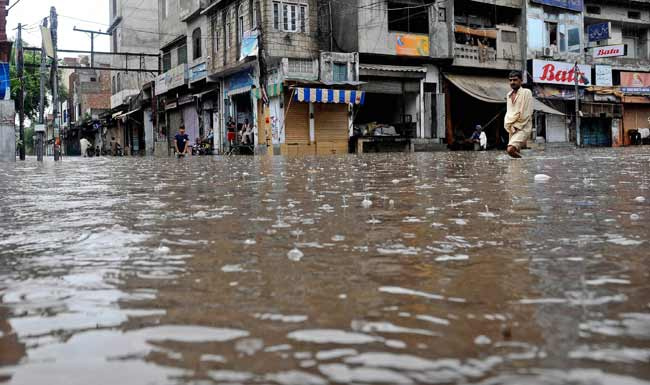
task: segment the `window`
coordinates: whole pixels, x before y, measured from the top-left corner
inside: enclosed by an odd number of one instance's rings
[[[571,52],[580,52],[580,37],[581,33],[579,28],[572,28],[568,29],[568,50]]]
[[[388,1],[388,29],[391,31],[397,31],[411,33],[416,33],[429,34],[429,20],[428,22],[429,7],[422,1],[418,1],[417,5],[412,2],[404,2]]]
[[[281,2],[273,2],[273,23],[274,29],[289,32],[301,32],[305,33],[308,32],[308,9],[307,5]]]
[[[273,6],[273,23],[274,29],[279,30],[280,28],[280,23],[279,25],[280,19],[280,3],[274,1]]]
[[[162,62],[163,72],[166,72],[170,70],[171,68],[171,52],[169,51],[163,53]],[[119,78],[118,76],[118,80],[119,82]]]
[[[192,35],[193,49],[193,60],[195,60],[201,57],[202,55],[202,51],[201,42],[202,44],[201,29],[197,28],[193,31]]]
[[[218,22],[218,18],[217,14],[216,14],[212,16],[212,25],[211,23],[212,31],[212,39],[213,43],[212,48],[213,55],[217,53],[219,51],[220,39],[220,35],[219,31],[220,27],[220,23]]]
[[[243,4],[240,4],[237,11],[238,12],[238,16],[237,21],[238,19],[238,41],[242,41],[243,40],[244,32],[244,9]]]
[[[550,48],[556,52],[558,51],[558,24],[553,22],[546,22],[545,25],[546,36],[545,46]]]
[[[288,59],[288,71],[291,73],[301,73],[306,74],[304,73],[311,74],[313,71],[313,61],[309,59]]]
[[[230,48],[231,46],[231,25],[230,21],[227,21],[225,25],[226,30],[225,35],[226,44],[226,48]]]
[[[517,43],[517,33],[513,31],[507,31],[503,30],[502,32],[501,30],[501,36],[502,42],[507,43]]]
[[[594,14],[601,14],[601,8],[598,6],[593,6],[587,5],[586,10],[587,8],[587,13]]]
[[[631,19],[637,19],[637,20],[641,18],[641,13],[638,11],[628,11],[628,18]]]
[[[337,82],[341,82],[348,81],[348,67],[346,63],[333,63],[333,81]]]
[[[117,75],[117,82],[116,80],[117,85],[116,92],[120,92],[122,87],[121,82],[121,75],[119,72]]]
[[[257,28],[257,14],[259,5],[258,1],[250,0],[249,6],[252,5],[250,13],[251,25],[251,30]]]
[[[97,82],[97,78],[95,77],[91,77],[90,80],[90,82]]]
[[[188,45],[184,44],[180,46],[179,46],[177,50],[177,54],[178,58],[177,63],[179,65],[184,64],[188,62],[187,53],[187,46]]]
[[[116,78],[114,75],[112,78],[112,92],[114,95],[117,91],[116,86]]]
[[[111,52],[118,52],[118,44],[117,33],[117,29],[114,29],[112,33],[112,47],[113,51]]]
[[[438,22],[446,22],[446,8],[442,7],[441,6],[438,10]]]

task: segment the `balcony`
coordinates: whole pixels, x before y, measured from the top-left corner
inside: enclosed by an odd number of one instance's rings
[[[459,66],[498,69],[516,69],[521,67],[521,50],[519,46],[519,28],[510,26],[499,25],[494,28],[485,28],[479,29],[458,25],[455,27],[456,37],[456,42],[454,46],[454,65]]]

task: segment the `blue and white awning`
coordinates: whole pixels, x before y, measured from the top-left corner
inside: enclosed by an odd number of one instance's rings
[[[362,105],[365,101],[365,91],[347,90],[326,89],[318,88],[295,88],[295,100],[301,102],[331,103],[352,104],[357,104]]]

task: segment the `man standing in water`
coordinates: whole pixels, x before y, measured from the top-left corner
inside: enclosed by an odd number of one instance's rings
[[[511,89],[507,96],[507,110],[505,118],[504,126],[509,135],[509,142],[507,148],[507,153],[514,158],[521,158],[520,151],[525,145],[532,132],[532,117],[533,113],[532,100],[533,96],[530,90],[522,88],[522,73],[518,71],[512,71],[509,75],[509,81]]]
[[[182,157],[188,154],[189,148],[190,148],[189,143],[189,136],[185,132],[185,128],[182,124],[179,128],[179,132],[175,136],[174,144],[177,157]]]

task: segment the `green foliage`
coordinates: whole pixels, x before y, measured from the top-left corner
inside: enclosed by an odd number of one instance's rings
[[[40,97],[40,79],[39,68],[24,67],[25,94],[25,116],[32,120],[36,120],[38,116]],[[18,111],[19,103],[19,96],[20,82],[18,78],[14,59],[15,55],[15,44],[12,53],[12,58],[10,67],[11,89],[11,98],[15,101],[16,111]],[[40,65],[40,53],[32,51],[24,51],[24,60],[25,64],[33,64]],[[45,101],[45,108],[49,104],[46,96]]]

